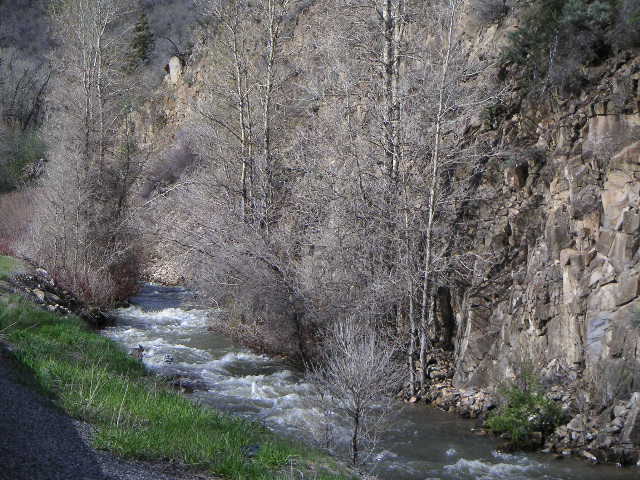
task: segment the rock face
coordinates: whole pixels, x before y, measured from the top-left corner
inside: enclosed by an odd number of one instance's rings
[[[589,96],[561,105],[554,111],[548,106],[521,106],[521,114],[507,125],[511,132],[495,132],[495,136],[528,142],[501,176],[491,175],[502,182],[487,180],[485,188],[492,191],[491,213],[495,218],[488,228],[475,234],[480,253],[493,253],[497,259],[486,276],[493,279],[492,285],[473,294],[460,289],[452,292],[452,309],[456,318],[454,386],[461,388],[494,386],[498,379],[514,378],[523,364],[531,365],[550,384],[573,382],[580,377],[590,385],[591,402],[608,405],[616,398],[628,398],[640,380],[640,252],[640,120],[637,90],[631,91],[622,106],[616,108],[609,99],[619,79],[631,79],[637,84],[640,77],[640,62],[636,57],[610,63],[608,70],[600,70],[597,86]],[[536,126],[524,121],[525,115],[538,121]]]
[[[514,152],[506,165],[491,165],[481,186],[491,201],[477,206],[477,215],[488,218],[487,227],[472,233],[479,254],[496,258],[486,271],[476,272],[491,281],[478,290],[451,289],[450,304],[439,310],[452,312],[456,327],[451,339],[452,380],[447,387],[432,386],[427,397],[446,409],[480,415],[486,408],[464,408],[464,392],[474,392],[472,406],[479,392],[493,392],[504,380],[515,380],[525,368],[537,373],[573,420],[555,435],[548,449],[579,454],[592,461],[631,463],[638,462],[640,421],[638,414],[640,375],[640,120],[639,109],[640,59],[628,55],[611,61],[590,74],[594,87],[577,99],[531,105],[514,103],[506,109],[517,113],[498,130],[479,132],[487,138],[511,144]],[[630,82],[634,88],[623,90],[620,82]]]

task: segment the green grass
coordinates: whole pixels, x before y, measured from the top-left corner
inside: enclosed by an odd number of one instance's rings
[[[262,426],[197,405],[169,389],[157,378],[147,374],[141,364],[122,351],[114,342],[91,331],[78,318],[58,316],[38,309],[19,297],[0,297],[0,333],[15,346],[14,358],[25,379],[52,398],[54,402],[71,416],[90,422],[97,427],[94,441],[97,448],[109,450],[124,457],[152,461],[159,460],[177,462],[188,468],[236,480],[299,479],[335,480],[348,478],[344,469],[331,459],[316,451],[277,437]],[[250,459],[244,454],[246,447],[259,444],[258,453]]]
[[[13,257],[5,256],[0,255],[0,280],[7,279],[11,273],[24,271],[25,267],[23,263],[19,260]]]

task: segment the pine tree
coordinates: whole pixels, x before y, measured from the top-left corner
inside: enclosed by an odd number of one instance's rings
[[[154,46],[154,36],[150,28],[146,14],[142,12],[134,29],[134,36],[131,45],[131,49],[129,66],[132,70],[141,64],[148,64],[151,52]]]

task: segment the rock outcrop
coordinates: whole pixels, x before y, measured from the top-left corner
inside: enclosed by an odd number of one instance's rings
[[[640,239],[640,59],[625,54],[590,72],[593,87],[571,100],[546,101],[536,105],[518,104],[514,96],[506,110],[517,112],[497,130],[486,129],[479,134],[509,145],[507,163],[492,165],[481,187],[491,194],[489,203],[478,205],[477,214],[492,218],[484,229],[473,233],[479,254],[494,254],[495,262],[480,275],[492,281],[477,290],[451,289],[451,303],[444,309],[452,311],[457,329],[453,337],[451,385],[445,388],[435,387],[425,396],[446,409],[477,416],[487,409],[473,407],[478,400],[478,392],[493,392],[502,381],[516,379],[525,367],[533,370],[573,417],[570,423],[558,431],[548,446],[550,450],[579,453],[592,460],[636,464],[639,451],[637,409],[640,386]],[[464,400],[466,392],[475,392],[471,400]]]
[[[76,298],[72,293],[56,284],[47,271],[38,268],[30,272],[16,274],[6,282],[7,286],[4,290],[8,293],[13,293],[21,295],[29,299],[46,310],[64,315],[71,314],[77,315],[93,327],[100,328],[106,326],[110,321],[109,317],[99,310],[88,306]]]

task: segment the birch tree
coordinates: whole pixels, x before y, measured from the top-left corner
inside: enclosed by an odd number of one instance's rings
[[[464,262],[463,247],[452,243],[461,237],[459,231],[469,227],[458,223],[461,206],[473,200],[472,181],[479,173],[482,156],[475,139],[464,135],[471,116],[497,98],[497,94],[481,84],[491,65],[487,60],[483,60],[463,36],[461,20],[466,12],[467,2],[463,0],[444,0],[425,7],[425,17],[429,23],[429,37],[425,39],[427,45],[421,58],[422,67],[421,82],[424,86],[421,102],[430,107],[422,112],[427,146],[424,181],[427,193],[421,207],[423,213],[418,226],[423,245],[422,253],[420,314],[418,328],[419,334],[420,386],[424,388],[426,381],[426,355],[434,339],[428,333],[437,330],[435,309],[437,288],[454,282],[459,262]]]

